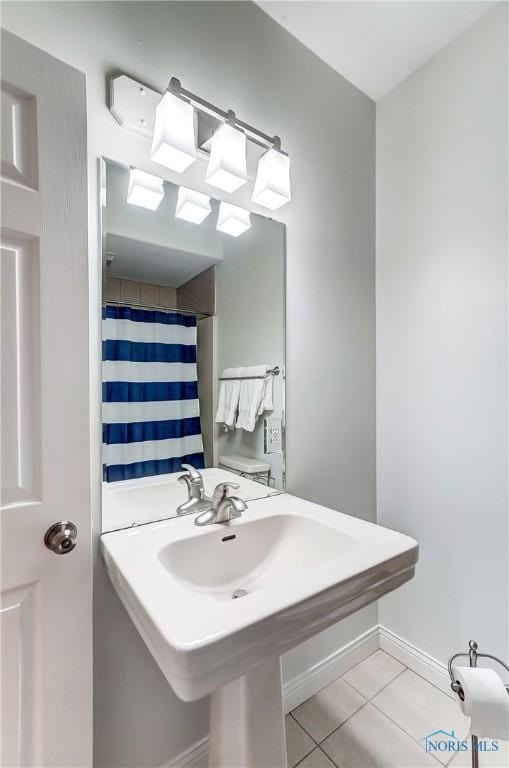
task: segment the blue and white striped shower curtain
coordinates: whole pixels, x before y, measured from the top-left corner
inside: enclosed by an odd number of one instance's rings
[[[201,432],[196,361],[196,342],[197,322],[196,317],[175,312],[155,311],[123,306],[106,305],[103,310],[103,479],[110,482],[180,471],[182,463],[189,463],[200,469],[204,467],[203,445]]]

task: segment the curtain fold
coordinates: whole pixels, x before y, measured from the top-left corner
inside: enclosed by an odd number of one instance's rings
[[[182,463],[189,463],[199,469],[204,467],[203,444],[201,430],[196,361],[196,340],[197,320],[195,316],[174,312],[148,310],[126,306],[106,305],[103,309],[103,342],[102,346],[103,366],[103,480],[110,482],[180,471]]]

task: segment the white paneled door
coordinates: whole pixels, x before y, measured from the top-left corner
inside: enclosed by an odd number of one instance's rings
[[[3,767],[34,766],[90,767],[92,734],[92,599],[89,428],[86,108],[85,75],[10,34],[2,30],[1,71],[1,609],[1,763]],[[44,544],[45,531],[55,522],[70,520],[77,525],[77,547],[57,555]]]

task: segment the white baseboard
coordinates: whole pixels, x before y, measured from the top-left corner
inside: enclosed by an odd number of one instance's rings
[[[321,660],[296,677],[284,684],[283,693],[285,713],[288,713],[373,653],[379,648],[379,627],[376,625],[368,630],[327,657]]]
[[[326,658],[321,660],[301,674],[284,684],[283,692],[285,712],[289,712],[325,687],[380,648],[447,694],[453,697],[448,671],[446,666],[415,646],[381,625],[376,625]],[[183,752],[161,768],[207,768],[208,738],[203,738],[188,750]]]
[[[208,737],[204,737],[187,750],[184,751],[174,758],[168,763],[160,768],[207,768],[208,760]]]
[[[379,625],[379,647],[448,695],[454,697],[450,687],[450,679],[447,666],[388,629]]]

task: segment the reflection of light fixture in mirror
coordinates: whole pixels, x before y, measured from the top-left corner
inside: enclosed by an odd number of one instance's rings
[[[246,134],[224,122],[212,136],[210,156],[206,177],[208,183],[230,193],[235,191],[247,181],[246,150]]]
[[[129,184],[127,198],[128,203],[146,208],[152,210],[156,210],[159,206],[164,196],[163,184],[163,180],[156,176],[132,167],[130,171]]]
[[[195,151],[194,111],[191,104],[167,91],[163,96],[156,108],[155,123],[151,153],[151,160],[180,173],[190,166],[196,160]]]
[[[211,210],[210,197],[195,190],[180,186],[178,192],[178,194],[175,217],[197,224],[200,224],[209,214]]]
[[[219,210],[218,219],[216,229],[234,237],[238,236],[251,227],[249,211],[237,206],[225,202],[221,202]]]
[[[252,198],[253,202],[274,211],[291,200],[290,177],[290,157],[277,149],[271,148],[260,157]]]

